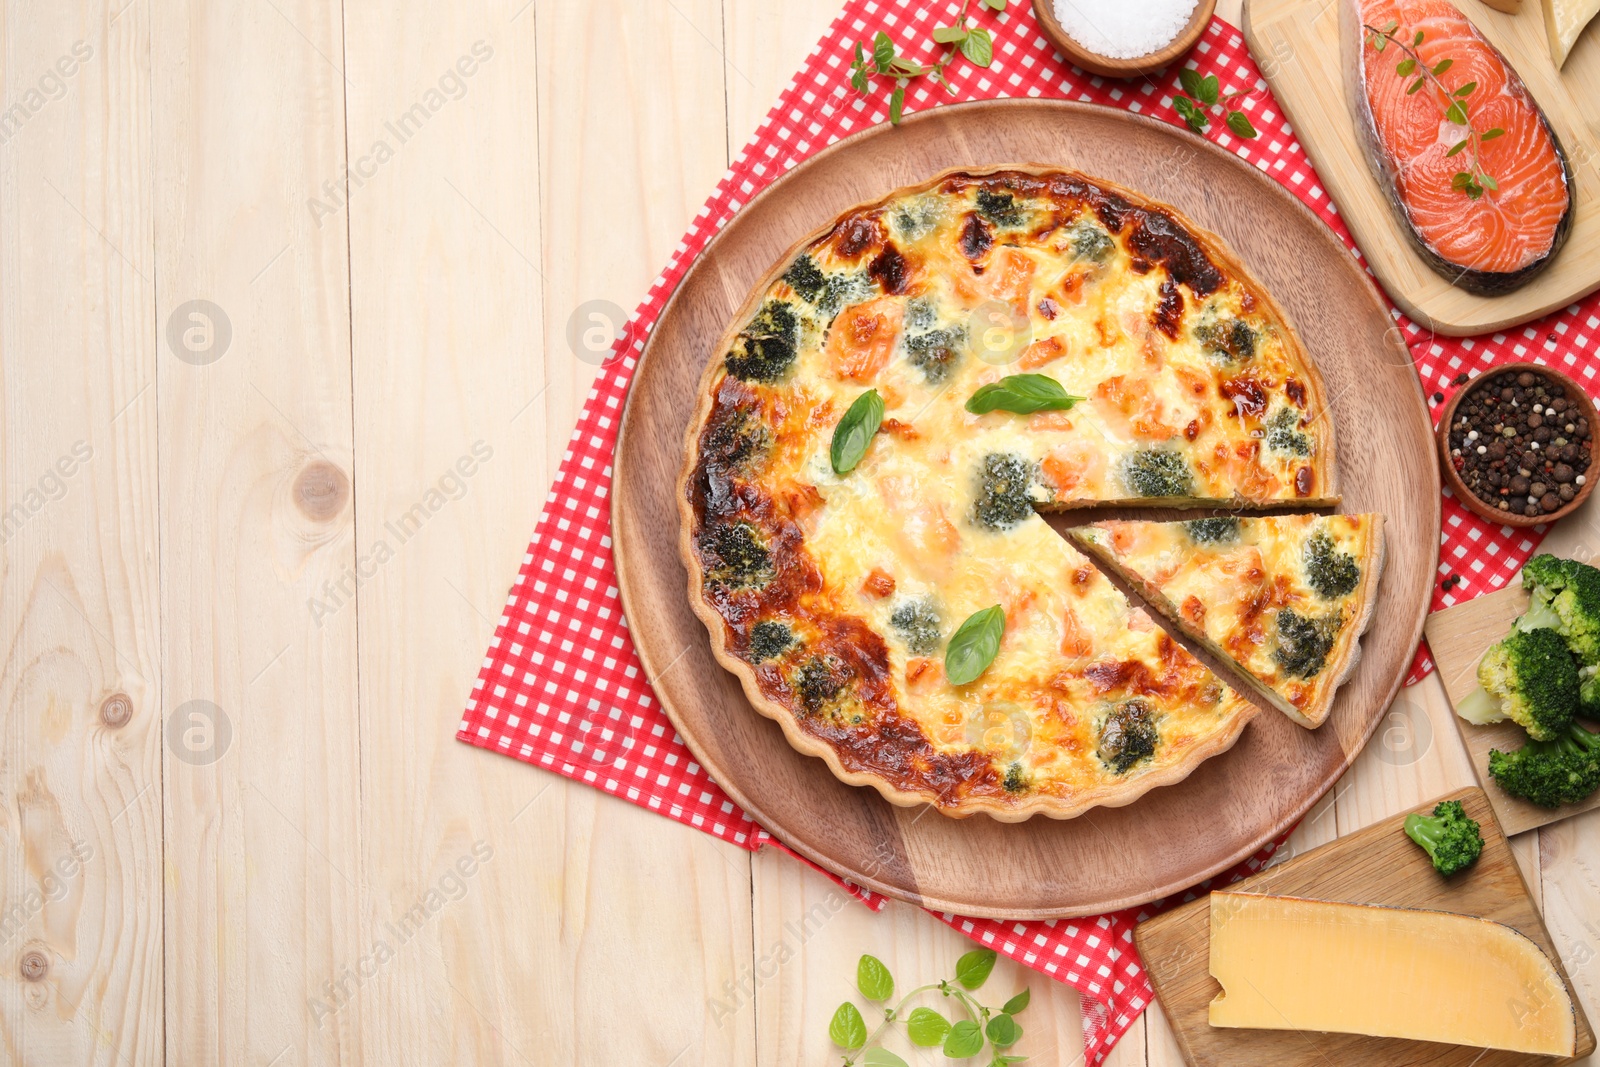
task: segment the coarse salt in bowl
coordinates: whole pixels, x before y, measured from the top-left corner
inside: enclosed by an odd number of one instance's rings
[[[1050,0],[1056,19],[1064,31],[1085,49],[1112,59],[1131,59],[1153,53],[1174,41],[1189,23],[1196,8],[1197,0]]]

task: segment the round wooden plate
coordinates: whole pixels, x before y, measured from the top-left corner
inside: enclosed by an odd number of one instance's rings
[[[1162,123],[1120,111],[1072,102],[1013,100],[945,106],[852,136],[802,164],[750,201],[689,270],[655,326],[632,384],[616,452],[612,514],[618,581],[628,621],[648,678],[692,752],[733,799],[784,843],[825,868],[881,893],[938,910],[1016,920],[1086,915],[1141,903],[1184,889],[1241,861],[1296,822],[1349,766],[1388,707],[1412,659],[1429,601],[1439,542],[1440,486],[1426,406],[1407,351],[1374,288],[1346,247],[1290,193],[1233,154]],[[1060,165],[1113,181],[1167,202],[1225,239],[1283,306],[1324,375],[1337,424],[1343,511],[1380,511],[1388,517],[1388,561],[1361,663],[1321,730],[1309,732],[1265,708],[1230,752],[1207,762],[1182,783],[1153,791],[1126,808],[1098,808],[1076,819],[1002,824],[982,816],[956,821],[927,808],[897,808],[871,789],[844,785],[819,761],[790,748],[777,724],[752,710],[736,680],[712,658],[706,629],[688,607],[674,492],[699,378],[718,338],[750,289],[792,244],[851,207],[955,166],[983,167],[1008,163]]]

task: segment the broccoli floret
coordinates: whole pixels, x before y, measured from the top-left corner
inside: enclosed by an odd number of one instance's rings
[[[1114,246],[1111,236],[1099,226],[1089,220],[1081,220],[1069,232],[1075,254],[1079,258],[1100,263],[1108,257]]]
[[[1022,222],[1022,213],[1016,204],[1012,194],[992,192],[986,189],[980,189],[976,196],[976,206],[979,213],[994,222],[999,227],[1014,227]]]
[[[1031,463],[1014,454],[990,453],[985,457],[980,475],[979,493],[974,508],[973,518],[978,526],[997,531],[1009,529],[1025,519],[1034,510],[1030,491],[1035,481],[1035,470]]]
[[[1356,588],[1360,578],[1360,568],[1351,555],[1338,548],[1325,532],[1318,531],[1307,540],[1304,558],[1304,568],[1309,585],[1320,596],[1326,599],[1335,599],[1347,595]]]
[[[1116,774],[1124,774],[1136,764],[1154,754],[1159,738],[1153,711],[1144,699],[1134,698],[1123,702],[1111,710],[1100,724],[1097,754],[1103,763]]]
[[[762,420],[759,408],[748,406],[731,406],[717,409],[708,424],[702,440],[702,453],[708,460],[725,469],[737,469],[763,454],[770,445],[770,433]]]
[[[1224,516],[1192,520],[1184,523],[1186,532],[1190,540],[1196,544],[1216,544],[1230,542],[1237,538],[1239,530],[1239,520],[1235,517]]]
[[[815,714],[845,691],[848,678],[848,669],[843,662],[831,656],[811,658],[802,664],[795,674],[794,684],[804,711]]]
[[[1565,731],[1572,721],[1580,693],[1577,667],[1557,631],[1545,628],[1526,630],[1516,629],[1486,652],[1477,668],[1478,688],[1456,706],[1458,715],[1465,720],[1482,725],[1511,718],[1537,740],[1550,741]]]
[[[1192,495],[1193,479],[1188,462],[1180,452],[1158,449],[1143,449],[1127,453],[1122,459],[1121,470],[1122,479],[1130,495],[1143,498],[1184,497]]]
[[[1600,737],[1574,722],[1555,740],[1529,742],[1521,748],[1510,752],[1490,751],[1489,773],[1507,793],[1549,808],[1584,801],[1600,787]]]
[[[937,613],[927,601],[913,600],[902,604],[894,610],[889,621],[905,644],[909,652],[918,656],[930,655],[937,650],[941,643],[940,621]]]
[[[1531,609],[1518,622],[1518,629],[1529,630],[1548,627],[1558,632],[1573,655],[1585,666],[1600,664],[1600,570],[1586,564],[1541,553],[1530,560],[1523,570],[1523,585],[1531,594]]]
[[[825,276],[810,254],[803,253],[792,262],[782,278],[796,293],[809,302],[814,302],[823,290],[826,280]]]
[[[1282,454],[1301,457],[1308,456],[1311,451],[1311,443],[1309,437],[1300,431],[1301,416],[1297,409],[1290,407],[1281,407],[1267,422],[1266,444],[1269,450]]]
[[[898,234],[904,239],[913,241],[926,235],[938,222],[941,216],[941,203],[937,197],[919,197],[907,201],[903,201],[900,208],[891,216],[891,221]]]
[[[795,360],[799,328],[798,320],[791,305],[780,301],[767,301],[738,336],[724,360],[729,373],[743,380],[763,382],[776,382],[787,372]]]
[[[869,274],[859,272],[836,272],[828,276],[822,292],[813,303],[825,323],[831,323],[840,310],[848,306],[870,299],[876,291]]]
[[[924,378],[928,384],[938,384],[947,379],[959,356],[966,337],[965,328],[959,325],[952,325],[941,329],[928,330],[918,333],[908,333],[904,341],[910,363],[922,371]]]
[[[773,575],[770,553],[756,528],[746,522],[733,522],[714,525],[699,537],[699,548],[707,584],[735,588],[741,588],[764,585]]]
[[[757,623],[752,629],[749,640],[749,652],[754,661],[759,662],[776,657],[786,651],[794,642],[793,634],[788,626],[779,622],[768,620]]]
[[[1484,844],[1478,823],[1466,815],[1459,801],[1446,801],[1436,806],[1431,817],[1415,812],[1406,817],[1404,828],[1407,835],[1428,853],[1436,870],[1442,875],[1450,876],[1473,865],[1479,857]]]
[[[1008,765],[1003,781],[1003,787],[1009,793],[1016,794],[1025,792],[1030,788],[1031,778],[1019,762],[1014,761]]]
[[[1320,618],[1304,616],[1285,606],[1276,613],[1275,624],[1277,639],[1272,655],[1275,661],[1291,676],[1308,679],[1316,676],[1326,666],[1326,658],[1333,645],[1337,633],[1340,616],[1336,614]]]
[[[1241,320],[1235,318],[1217,319],[1209,316],[1196,325],[1194,332],[1196,338],[1201,344],[1206,355],[1221,362],[1238,363],[1252,359],[1255,353],[1256,336],[1251,327]]]
[[[1579,669],[1579,714],[1588,719],[1600,719],[1600,665],[1588,665]]]

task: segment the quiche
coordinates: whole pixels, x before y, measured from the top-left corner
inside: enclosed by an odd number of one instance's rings
[[[896,804],[930,803],[947,815],[1072,817],[1096,805],[1123,805],[1231,746],[1255,708],[1176,643],[1043,521],[1038,511],[1109,504],[1253,507],[1336,503],[1335,446],[1321,378],[1275,303],[1220,243],[1169,208],[1085,175],[1036,167],[950,172],[849,211],[793,248],[754,289],[710,357],[688,427],[678,495],[690,602],[709,629],[715,654],[799,750],[821,757],[846,782],[874,786]]]
[[[1124,578],[1146,599],[1212,652],[1239,665],[1260,694],[1302,726],[1314,728],[1326,720],[1335,692],[1359,661],[1360,641],[1373,609],[1383,563],[1383,518],[1377,514],[1331,515],[1301,514],[1269,517],[1211,517],[1179,522],[1105,521],[1069,531],[1074,539]]]

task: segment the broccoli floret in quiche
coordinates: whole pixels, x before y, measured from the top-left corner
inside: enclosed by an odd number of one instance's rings
[[[965,341],[965,331],[960,325],[952,325],[944,328],[907,335],[904,341],[910,363],[921,371],[926,382],[932,386],[946,380],[959,359],[961,349]]]
[[[1239,521],[1237,517],[1223,516],[1186,521],[1184,525],[1189,539],[1196,544],[1217,544],[1231,542],[1237,538],[1239,531]]]
[[[1311,451],[1310,438],[1300,430],[1301,416],[1298,410],[1291,407],[1282,407],[1272,415],[1267,424],[1266,443],[1268,449],[1279,454],[1300,457],[1308,456]]]
[[[1022,766],[1020,762],[1014,761],[1008,765],[1003,781],[1003,787],[1008,793],[1017,794],[1027,792],[1031,786],[1031,776]]]
[[[792,306],[785,301],[768,300],[740,333],[726,356],[726,366],[729,373],[742,380],[769,383],[779,381],[789,370],[795,361],[799,330],[799,323]]]
[[[751,631],[749,641],[749,653],[753,661],[759,662],[774,658],[788,650],[796,642],[789,626],[778,621],[765,620],[756,624]]]
[[[1069,232],[1075,256],[1081,259],[1098,263],[1108,258],[1114,247],[1114,241],[1107,231],[1095,223],[1087,219],[1083,219],[1073,226]]]
[[[1193,477],[1187,460],[1180,452],[1163,449],[1141,449],[1126,453],[1121,462],[1121,476],[1129,495],[1138,498],[1184,497],[1192,495]]]
[[[976,194],[976,206],[979,213],[1000,227],[1014,227],[1022,224],[1023,214],[1012,194],[1007,192],[995,192],[981,188]]]
[[[1256,333],[1248,324],[1238,318],[1220,318],[1207,314],[1194,328],[1194,335],[1201,344],[1206,355],[1217,361],[1229,363],[1240,363],[1248,361],[1254,357],[1256,349]]]
[[[1337,636],[1340,619],[1340,614],[1321,617],[1304,616],[1287,607],[1279,609],[1275,617],[1276,642],[1272,654],[1275,661],[1290,676],[1306,679],[1313,678],[1322,671]]]
[[[930,603],[924,600],[910,600],[897,607],[890,616],[890,623],[902,640],[911,654],[918,656],[929,656],[938,649],[942,641],[939,616]]]
[[[793,684],[803,709],[808,713],[815,714],[839,697],[847,687],[849,673],[848,667],[834,656],[822,656],[806,660],[795,673]]]
[[[767,427],[761,420],[760,408],[751,406],[730,406],[716,409],[702,438],[702,454],[709,462],[725,469],[745,467],[752,459],[760,457],[770,445],[771,437]]]
[[[810,254],[802,253],[791,264],[782,278],[796,293],[809,302],[815,303],[826,283],[826,277]]]
[[[843,308],[871,299],[878,292],[868,273],[857,271],[841,271],[828,275],[822,291],[814,304],[824,324],[830,323]]]
[[[1326,532],[1318,531],[1306,541],[1304,557],[1304,569],[1308,584],[1321,598],[1334,599],[1347,595],[1355,589],[1360,579],[1360,568],[1352,556],[1336,546]]]
[[[1154,754],[1159,738],[1154,713],[1148,703],[1140,698],[1133,698],[1119,704],[1109,711],[1099,725],[1097,755],[1108,768],[1118,774],[1123,774],[1141,761]]]
[[[1030,492],[1035,481],[1035,468],[1030,462],[1015,454],[991,453],[985,457],[980,475],[979,493],[974,508],[974,521],[979,526],[991,530],[1002,531],[1013,527],[1033,512],[1033,502]]]
[[[701,534],[698,545],[707,584],[733,588],[744,588],[764,585],[773,577],[773,571],[770,553],[757,529],[746,522],[724,522],[710,527]]]

